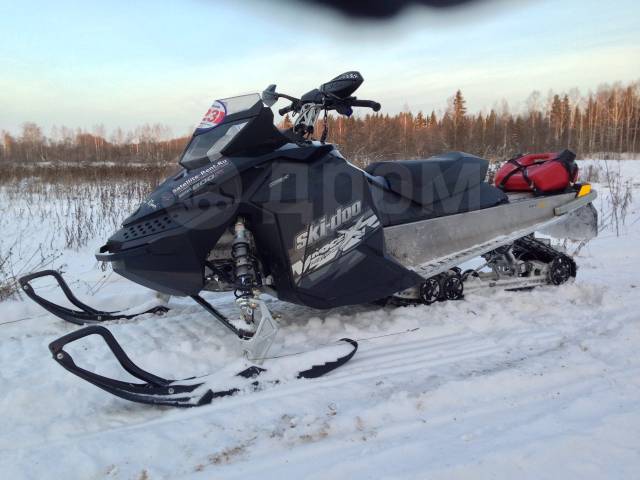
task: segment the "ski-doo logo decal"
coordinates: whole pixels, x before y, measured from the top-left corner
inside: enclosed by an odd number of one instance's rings
[[[304,230],[296,235],[295,240],[295,249],[302,249],[306,246],[311,245],[328,236],[342,225],[357,217],[361,211],[361,202],[357,201],[350,205],[345,207],[340,206],[332,216],[324,216],[310,225]]]
[[[222,173],[224,169],[229,163],[229,159],[221,159],[192,177],[191,177],[181,184],[171,190],[176,196],[180,197],[186,194],[187,192],[192,191],[211,181]]]
[[[214,127],[222,123],[226,115],[226,109],[223,103],[216,100],[211,106],[205,114],[200,123],[197,129],[209,129]]]
[[[353,225],[347,228],[337,230],[338,236],[333,240],[320,247],[307,255],[302,259],[292,264],[292,272],[296,280],[303,275],[310,273],[333,261],[344,253],[352,249],[362,242],[368,232],[380,226],[379,218],[369,209],[365,214],[361,215]]]

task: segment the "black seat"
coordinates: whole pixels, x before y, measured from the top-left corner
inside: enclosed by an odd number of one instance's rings
[[[426,159],[377,162],[369,165],[365,170],[371,175],[384,177],[390,189],[399,194],[422,205],[428,205],[480,184],[484,181],[488,167],[488,162],[481,158],[460,152],[449,152]]]
[[[500,190],[484,182],[489,165],[487,161],[479,157],[461,152],[450,152],[420,160],[404,160],[373,163],[366,168],[366,172],[377,179],[377,185],[385,185],[382,192],[374,192],[374,200],[378,208],[383,214],[383,223],[390,225],[491,207],[507,201],[506,195]]]

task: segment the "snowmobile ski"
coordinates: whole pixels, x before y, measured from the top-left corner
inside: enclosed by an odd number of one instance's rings
[[[49,347],[54,359],[66,370],[96,386],[118,397],[135,402],[161,406],[188,407],[202,406],[211,403],[214,399],[233,395],[245,390],[257,391],[269,384],[279,383],[283,377],[268,377],[262,382],[257,377],[265,377],[269,369],[256,365],[251,365],[238,372],[232,380],[227,379],[232,385],[224,387],[220,386],[220,378],[215,382],[212,376],[193,377],[181,380],[169,380],[145,371],[133,362],[110,331],[103,326],[91,325],[63,336],[52,342]],[[72,357],[64,348],[67,344],[92,335],[100,336],[105,342],[118,362],[126,372],[145,383],[135,383],[109,378],[89,371],[77,365]],[[288,377],[310,379],[320,377],[345,364],[355,355],[358,345],[354,340],[343,338],[337,345],[325,348],[326,352],[319,350],[290,356]],[[305,365],[305,354],[312,362],[301,370],[300,365]],[[281,362],[281,358],[274,358],[271,363]],[[213,385],[218,385],[214,390]]]
[[[73,324],[81,325],[105,322],[110,320],[131,319],[144,314],[160,314],[168,312],[169,308],[163,305],[159,305],[139,313],[133,314],[126,314],[118,312],[109,312],[97,310],[80,301],[73,293],[61,274],[57,271],[53,270],[46,270],[38,272],[32,273],[19,278],[19,282],[22,289],[26,295],[46,310],[58,317]],[[59,305],[38,295],[31,284],[31,281],[43,277],[51,277],[55,280],[69,302],[81,310],[76,310]]]

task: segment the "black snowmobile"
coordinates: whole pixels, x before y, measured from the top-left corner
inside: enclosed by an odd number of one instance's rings
[[[189,296],[238,337],[248,358],[258,364],[264,359],[277,331],[277,324],[259,295],[266,293],[285,301],[320,309],[375,302],[406,304],[461,298],[465,283],[513,289],[563,283],[576,275],[575,261],[532,234],[542,231],[559,238],[588,239],[596,234],[595,194],[588,185],[574,184],[552,194],[507,193],[485,181],[489,162],[463,152],[451,152],[427,159],[373,163],[363,170],[349,163],[333,145],[327,143],[327,111],[349,116],[355,106],[379,111],[381,104],[352,96],[364,80],[358,72],[347,72],[298,98],[276,92],[274,84],[261,93],[214,101],[195,131],[180,160],[181,171],[160,185],[95,255],[98,260],[111,263],[115,272],[164,295]],[[266,369],[254,364],[238,375],[246,383],[220,390],[209,389],[205,378],[177,381],[160,378],[135,366],[106,327],[91,325],[51,342],[50,348],[55,359],[66,369],[105,390],[128,400],[161,405],[192,406],[208,403],[215,397],[233,394],[244,385],[257,386]],[[27,295],[47,310],[69,322],[83,325],[136,316],[95,310],[77,299],[57,271],[43,271],[23,277],[20,282]],[[102,336],[124,369],[144,383],[130,383],[107,378],[78,367],[64,347],[72,341],[94,334]],[[354,341],[345,339],[306,367],[297,361],[298,377],[317,377],[347,362],[358,348]],[[30,281],[43,276],[53,276],[77,310],[57,305],[36,294]],[[240,318],[227,318],[199,294],[203,291],[235,292]],[[275,127],[271,108],[281,98],[291,103],[278,112],[294,114],[294,127],[283,131]],[[462,272],[457,266],[482,255],[490,272],[478,268]],[[312,140],[317,123],[324,126],[319,140]],[[162,305],[142,313],[161,313],[168,308]],[[317,122],[324,111],[324,122]]]

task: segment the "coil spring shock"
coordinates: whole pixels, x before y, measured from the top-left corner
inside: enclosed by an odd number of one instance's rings
[[[253,258],[251,254],[250,242],[248,236],[248,232],[242,217],[237,218],[234,228],[234,237],[231,249],[231,255],[235,265],[235,271],[236,287],[235,294],[236,298],[251,297],[253,294],[253,290],[257,285],[256,276]]]

